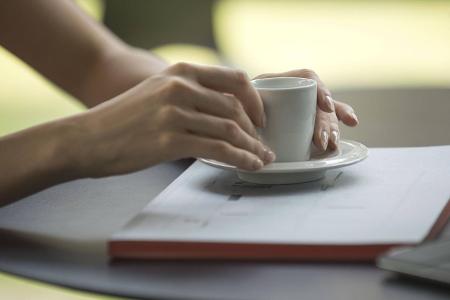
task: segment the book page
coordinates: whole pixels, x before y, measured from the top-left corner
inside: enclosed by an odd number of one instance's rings
[[[418,243],[424,239],[450,198],[450,146],[439,147],[371,149],[366,160],[358,164],[344,168],[328,171],[324,179],[311,183],[283,185],[259,185],[242,182],[234,172],[214,168],[197,161],[180,176],[119,232],[113,236],[113,240],[138,241],[186,241],[252,243],[311,244],[318,245],[335,244],[357,244]]]

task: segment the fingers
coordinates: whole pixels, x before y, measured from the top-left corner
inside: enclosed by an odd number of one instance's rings
[[[249,117],[246,113],[240,101],[232,95],[226,95],[203,87],[196,83],[178,76],[170,76],[167,80],[165,93],[167,97],[164,103],[177,107],[182,107],[225,118],[233,120],[240,125],[242,129],[252,136],[256,138],[258,137],[255,127]]]
[[[335,109],[332,97],[330,92],[328,89],[319,77],[314,71],[307,69],[298,70],[304,78],[309,78],[315,80],[317,83],[317,102],[318,106],[322,111],[327,112],[329,113],[334,112]]]
[[[192,104],[198,111],[235,121],[242,129],[254,138],[258,138],[257,132],[252,122],[243,107],[241,102],[236,98],[234,96],[221,94],[212,90],[204,89],[206,90],[199,91],[199,98],[194,102]]]
[[[316,114],[315,127],[314,132],[313,141],[316,147],[322,151],[324,151],[328,148],[332,150],[336,150],[338,148],[340,139],[340,134],[338,120],[335,113],[327,113],[319,109],[318,109]]]
[[[271,73],[263,74],[255,78],[256,79],[260,78],[283,77],[299,77],[312,79],[317,82],[317,103],[319,108],[326,112],[334,112],[334,102],[332,98],[331,93],[319,77],[313,70],[307,69],[297,69],[299,70],[294,70],[282,73],[274,74],[276,73]]]
[[[333,100],[330,92],[315,72],[308,69],[300,69],[278,74],[271,73],[258,76],[257,78],[267,78],[284,76],[309,78],[315,80],[317,83],[318,88],[317,93],[317,105],[318,105],[315,123],[315,129],[313,139],[313,141],[317,148],[324,151],[328,148],[335,151],[338,147],[340,138],[340,133],[338,124],[337,109],[339,108],[342,115],[347,122],[343,123],[349,124],[353,124],[348,116],[348,110],[349,106],[346,107],[342,106],[337,107],[341,103]],[[334,103],[338,103],[336,107]]]
[[[179,116],[178,121],[179,127],[188,133],[220,140],[225,141],[237,148],[243,149],[256,155],[266,164],[275,160],[275,154],[266,147],[257,139],[246,133],[235,121],[214,116],[194,111],[185,111]]]
[[[262,168],[264,164],[258,156],[246,150],[238,148],[229,143],[228,142],[207,137],[199,136],[192,134],[176,134],[172,139],[177,146],[183,148],[183,154],[187,157],[198,157],[212,159],[226,163],[235,166],[240,169],[254,171]]]
[[[231,69],[226,67],[208,66],[181,63],[174,65],[170,70],[177,75],[183,75],[193,79],[203,86],[213,90],[234,95],[238,99],[240,100],[246,112],[249,116],[254,125],[261,127],[264,127],[265,123],[265,118],[262,100],[257,92],[251,84],[249,78],[243,71]]]
[[[324,152],[327,148],[330,137],[330,124],[329,113],[327,113],[318,108],[317,110],[315,122],[315,128],[314,130],[313,141],[316,147]]]
[[[358,125],[359,122],[357,117],[353,109],[350,105],[338,101],[334,101],[335,107],[335,111],[338,119],[342,121],[346,125],[354,127],[354,126]]]
[[[335,113],[329,113],[329,120],[330,134],[328,143],[328,147],[332,150],[336,150],[339,146],[340,134],[338,122],[339,122],[337,118]]]
[[[326,112],[330,113],[335,111],[334,102],[333,100],[330,92],[319,78],[317,75],[315,79],[317,82],[317,103],[320,109]]]

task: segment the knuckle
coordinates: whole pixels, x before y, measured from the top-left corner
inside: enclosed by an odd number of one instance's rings
[[[193,66],[188,63],[184,62],[178,62],[170,67],[170,72],[174,74],[183,75],[187,74],[191,71],[192,67]]]
[[[310,78],[316,78],[318,77],[316,73],[311,69],[303,69],[301,70],[305,77]]]
[[[174,76],[175,77],[171,77],[168,81],[168,87],[171,91],[178,92],[188,88],[188,86],[186,82],[182,79]]]
[[[228,156],[231,151],[231,147],[230,146],[227,142],[223,141],[217,141],[212,147],[212,151],[219,154],[226,156]]]
[[[305,69],[302,69],[302,72],[306,74],[315,74],[315,72],[311,69],[307,68],[303,68]]]
[[[176,144],[176,135],[175,133],[170,131],[167,131],[160,134],[159,141],[160,147],[164,149],[169,149],[174,145]]]
[[[319,92],[323,94],[323,96],[330,96],[331,98],[331,93],[327,87],[322,84],[320,84],[319,82],[318,87]]]
[[[231,120],[229,121],[224,122],[224,129],[226,134],[231,140],[235,140],[239,137],[240,133],[240,129],[238,124],[234,121]]]
[[[330,91],[326,88],[322,88],[322,90],[325,96],[333,97],[332,96],[332,95]],[[331,101],[333,101],[332,99]]]
[[[167,101],[171,103],[173,103],[177,102],[179,97],[185,97],[189,96],[192,90],[188,82],[187,82],[183,79],[179,77],[173,76],[168,79],[165,86],[165,90],[167,95]]]
[[[178,121],[183,117],[183,113],[182,109],[173,105],[166,105],[161,109],[160,116],[161,119],[163,124],[169,124],[174,123]]]
[[[229,101],[230,101],[230,112],[232,118],[237,119],[241,116],[243,110],[241,102],[236,98],[235,97],[231,97]]]

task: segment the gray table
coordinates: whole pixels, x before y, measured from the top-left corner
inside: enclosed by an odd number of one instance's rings
[[[106,241],[109,235],[116,230],[141,209],[189,165],[188,161],[164,164],[130,175],[94,180],[81,180],[60,185],[0,209],[0,270],[18,275],[73,288],[109,294],[138,298],[171,299],[347,299],[449,299],[450,290],[430,284],[402,279],[377,269],[369,264],[292,263],[200,262],[182,262],[122,261],[110,263],[106,254]],[[450,236],[450,231],[448,227],[444,235]]]

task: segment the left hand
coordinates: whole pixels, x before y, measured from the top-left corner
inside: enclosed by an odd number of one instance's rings
[[[282,73],[268,73],[257,76],[255,79],[278,77],[297,77],[313,79],[317,82],[317,107],[313,142],[317,148],[324,151],[329,148],[332,150],[338,149],[340,135],[338,122],[341,121],[346,125],[353,127],[358,125],[358,119],[352,107],[349,105],[339,101],[334,100],[330,92],[323,83],[314,71],[307,69],[298,69]]]

